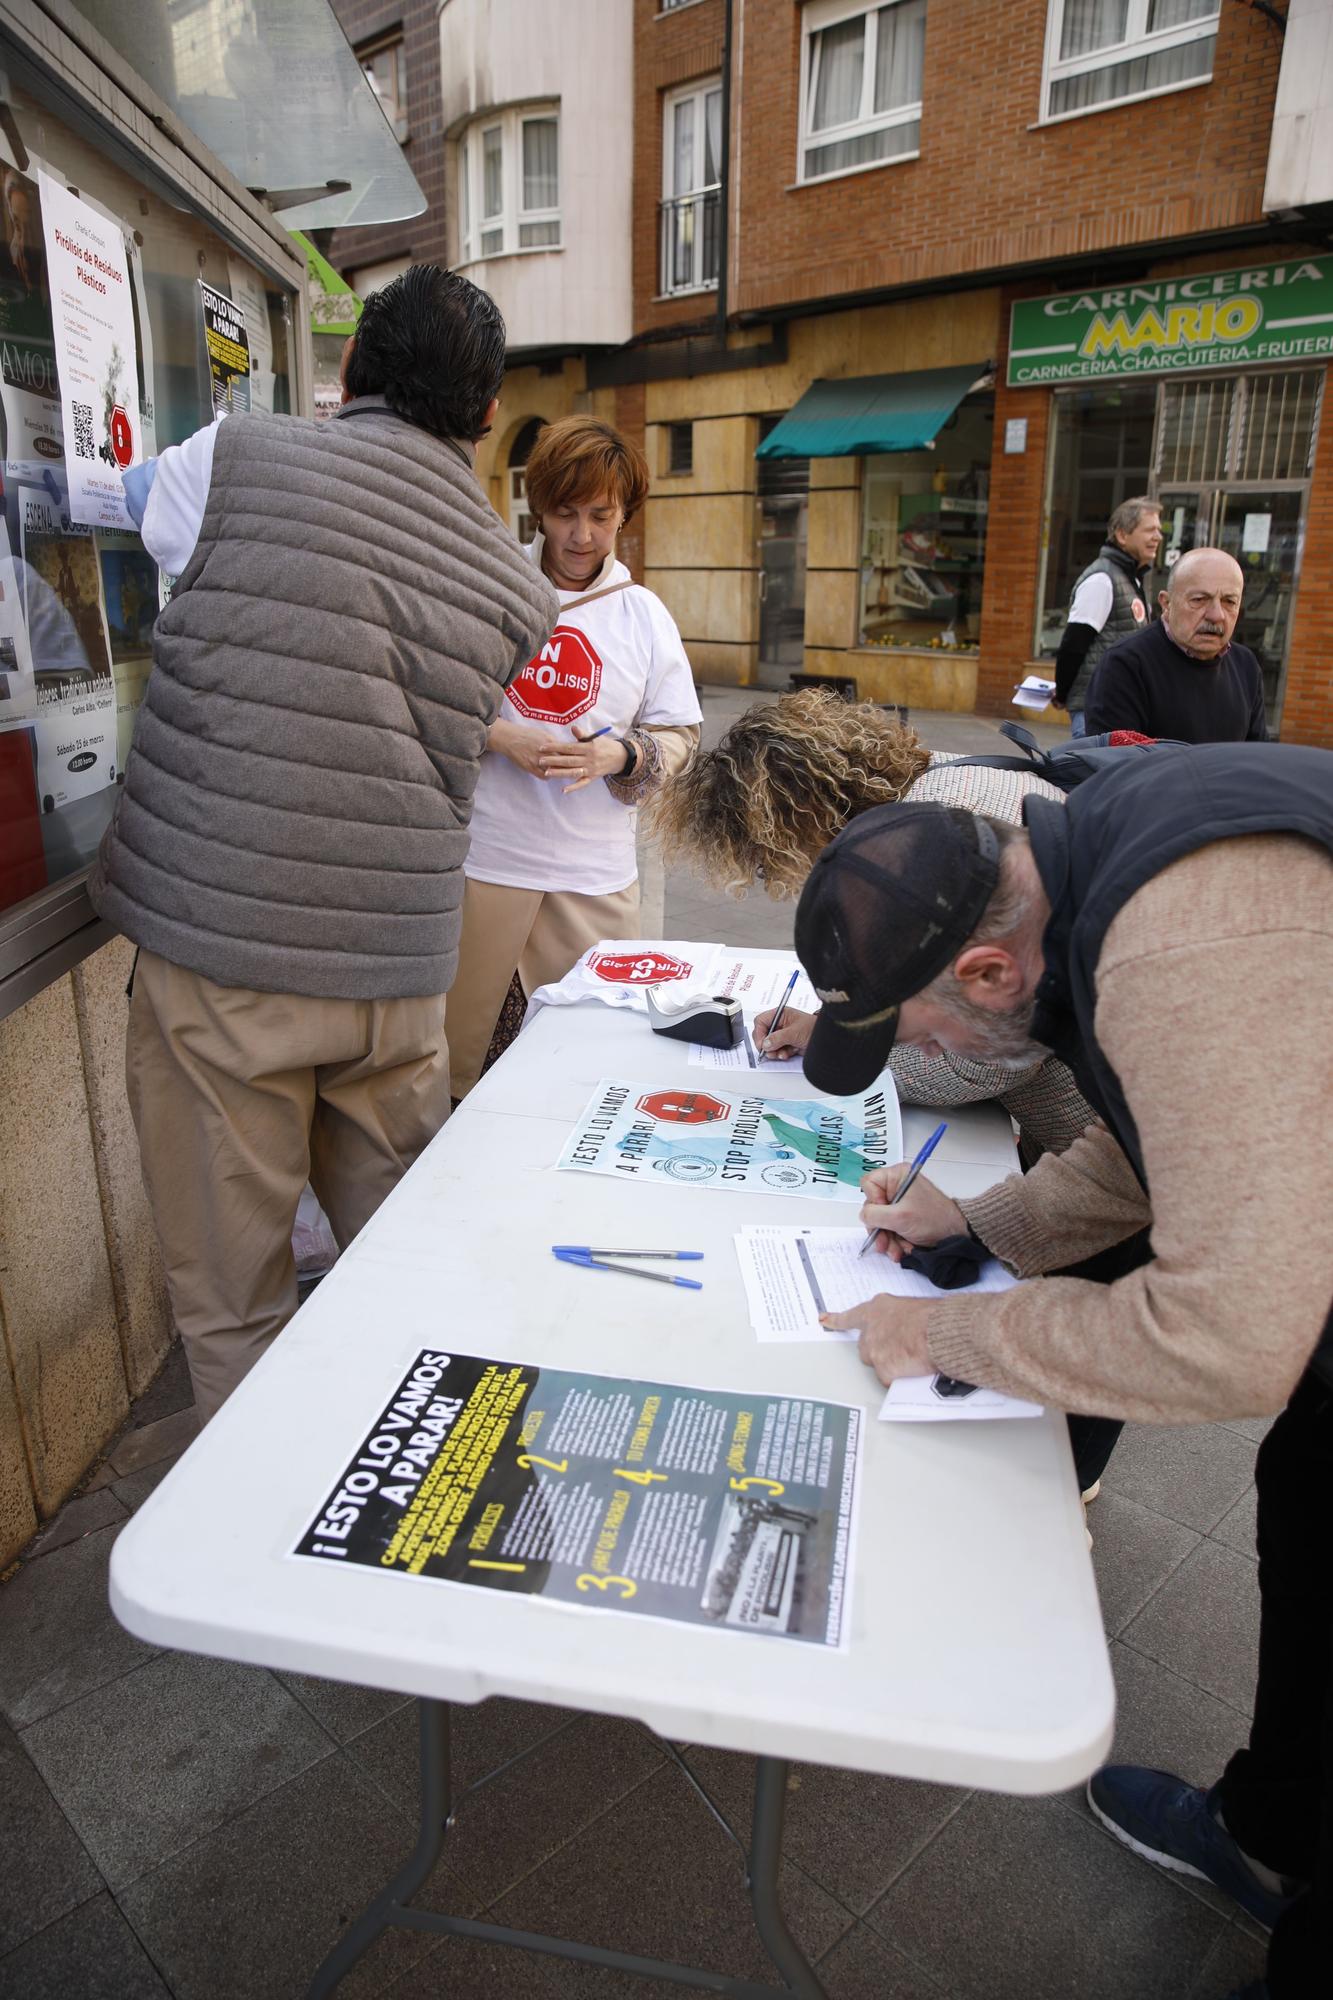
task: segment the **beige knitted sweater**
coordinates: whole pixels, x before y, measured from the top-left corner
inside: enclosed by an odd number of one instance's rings
[[[1333,1043],[1328,998],[1333,988],[1333,867],[1313,844],[1289,835],[1261,835],[1211,845],[1170,866],[1127,901],[1107,933],[1097,973],[1096,1032],[1138,1128],[1152,1208],[1121,1151],[1102,1124],[1095,1125],[1067,1151],[961,1205],[974,1232],[1022,1278],[1066,1266],[1152,1223],[1153,1261],[1109,1287],[1071,1279],[1042,1279],[1005,1294],[952,1299],[933,1306],[928,1323],[931,1360],[942,1372],[1060,1408],[1172,1425],[1268,1414],[1283,1406],[1319,1340],[1333,1292]]]

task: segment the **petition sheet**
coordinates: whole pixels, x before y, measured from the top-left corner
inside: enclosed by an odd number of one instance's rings
[[[759,1342],[853,1341],[857,1332],[829,1331],[818,1323],[821,1312],[844,1312],[877,1295],[932,1299],[958,1295],[941,1291],[921,1274],[907,1271],[881,1253],[860,1254],[866,1239],[864,1228],[752,1226],[739,1230],[735,1242],[752,1323]],[[899,1380],[890,1387],[880,1413],[883,1419],[908,1421],[1040,1415],[1040,1406],[938,1375]],[[976,1283],[963,1289],[970,1294],[1007,1292],[1018,1281],[993,1258],[982,1266]]]
[[[740,1000],[745,1028],[741,1043],[727,1050],[690,1045],[689,1062],[693,1066],[711,1069],[758,1069],[789,1070],[799,1067],[799,1057],[771,1058],[760,1054],[755,1044],[754,1023],[757,1014],[780,1005],[793,973],[798,977],[788,1007],[807,1012],[817,1011],[819,1003],[813,988],[794,957],[768,962],[723,949],[712,967],[712,994]]]
[[[863,1174],[901,1158],[901,1121],[892,1079],[886,1074],[872,1091],[842,1101],[768,1099],[722,1085],[714,1090],[697,1090],[677,1084],[655,1089],[620,1080],[602,1079],[562,1151],[556,1167],[654,1184],[663,1183],[858,1203]]]
[[[838,1647],[847,1645],[862,1411],[831,1402],[576,1373],[423,1349],[365,1431],[292,1553],[297,1557],[442,1583],[489,1589],[584,1608]]]

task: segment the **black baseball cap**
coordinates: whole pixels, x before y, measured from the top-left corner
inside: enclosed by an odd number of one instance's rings
[[[804,1058],[804,1075],[819,1088],[839,1097],[862,1091],[881,1073],[895,1039],[900,1007],[945,970],[975,931],[999,878],[999,843],[991,824],[966,811],[933,803],[906,802],[876,808],[854,818],[817,858],[802,892],[795,919],[795,950],[822,1003]]]

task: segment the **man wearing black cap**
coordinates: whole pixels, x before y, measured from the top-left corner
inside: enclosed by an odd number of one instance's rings
[[[892,1256],[967,1229],[1023,1277],[1039,1277],[1152,1225],[1152,1262],[1108,1287],[1054,1277],[1001,1294],[922,1301],[881,1296],[826,1323],[861,1332],[860,1352],[884,1381],[933,1370],[1061,1408],[1173,1424],[1267,1415],[1286,1404],[1258,1454],[1260,1675],[1251,1740],[1207,1794],[1161,1772],[1112,1766],[1088,1788],[1097,1817],[1138,1852],[1216,1882],[1273,1931],[1265,1992],[1277,2000],[1323,1992],[1333,1957],[1333,1444],[1333,1158],[1326,997],[1333,975],[1333,764],[1323,752],[1290,746],[1211,745],[1156,753],[1084,784],[1063,807],[1029,799],[1022,830],[938,806],[889,805],[856,818],[817,861],[797,907],[796,949],[823,1002],[803,1066],[818,1088],[846,1095],[872,1082],[895,1040],[994,1062],[1031,1062],[1036,1047],[1060,1054],[1101,1117],[1070,1150],[958,1204],[921,1178],[901,1205],[889,1199],[902,1170],[869,1176],[864,1217]]]

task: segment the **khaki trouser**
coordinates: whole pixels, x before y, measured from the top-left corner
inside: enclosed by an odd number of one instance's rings
[[[342,1248],[354,1237],[449,1115],[449,1068],[442,996],[384,1001],[317,999],[222,986],[141,950],[134,975],[127,1044],[127,1090],[140,1145],[143,1177],[163,1255],[174,1320],[184,1344],[201,1419],[206,1422],[293,1315],[298,1285],[290,1241],[298,1200],[309,1177]]]
[[[600,896],[507,887],[467,879],[458,970],[449,994],[449,1036],[453,1095],[460,1100],[476,1083],[515,969],[526,994],[563,977],[589,947],[604,939],[639,936],[639,887],[637,881],[622,891]]]

